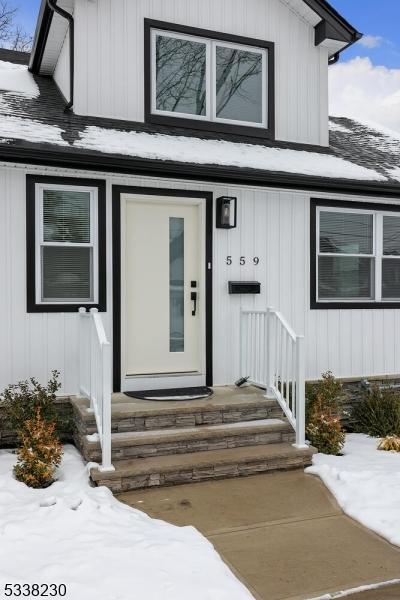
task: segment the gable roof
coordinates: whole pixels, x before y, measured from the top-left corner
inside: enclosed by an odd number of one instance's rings
[[[326,44],[329,50],[329,56],[337,58],[343,50],[363,36],[325,0],[284,0],[294,10],[300,5],[307,9],[302,11],[303,16],[311,22],[315,30],[315,45]],[[39,11],[30,60],[30,70],[37,74],[52,74],[68,27],[66,20],[51,10],[48,5],[47,0],[42,0]],[[58,4],[69,13],[73,13],[74,0],[58,0]],[[47,52],[47,46],[51,47]]]
[[[7,76],[7,90],[0,91],[0,160],[33,164],[48,164],[74,168],[127,173],[150,173],[194,179],[198,178],[230,182],[239,181],[261,185],[269,185],[274,182],[286,187],[316,189],[337,187],[356,190],[369,186],[379,192],[400,195],[400,134],[377,129],[346,118],[330,118],[330,144],[328,148],[275,141],[256,142],[252,139],[176,129],[117,120],[75,115],[64,111],[64,100],[52,78],[31,75],[25,65],[1,61],[3,57],[11,57],[0,50],[0,90],[4,69]]]

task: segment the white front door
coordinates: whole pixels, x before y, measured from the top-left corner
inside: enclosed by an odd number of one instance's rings
[[[122,271],[122,353],[123,389],[127,390],[172,387],[182,387],[205,384],[204,365],[204,272],[203,205],[199,199],[141,196],[122,194],[121,201],[122,242],[124,249]]]

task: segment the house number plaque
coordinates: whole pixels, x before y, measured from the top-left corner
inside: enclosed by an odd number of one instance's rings
[[[241,256],[239,260],[239,264],[240,266],[244,266],[246,264],[247,258],[248,257],[242,256]],[[233,264],[233,260],[231,255],[226,256],[226,265],[230,266],[231,265]],[[258,256],[254,256],[251,260],[252,260],[253,265],[257,266],[260,262],[260,260]]]

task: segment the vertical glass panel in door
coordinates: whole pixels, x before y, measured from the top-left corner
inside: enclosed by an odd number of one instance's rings
[[[170,290],[169,294],[170,302],[170,352],[184,352],[184,218],[170,217],[169,222],[169,244]]]
[[[263,59],[263,54],[235,48],[216,45],[216,116],[220,118],[261,124],[263,120],[263,81],[262,73]]]
[[[155,46],[156,79],[155,102],[157,110],[202,116],[206,114],[206,44],[202,42],[157,34]]]

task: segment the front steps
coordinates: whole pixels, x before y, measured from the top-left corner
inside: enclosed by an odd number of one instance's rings
[[[289,423],[280,419],[261,419],[252,421],[207,426],[206,425],[189,428],[166,429],[116,433],[112,434],[112,461],[116,460],[176,454],[183,454],[210,450],[225,449],[247,446],[252,446],[283,442],[294,442],[295,436],[292,428]],[[99,441],[89,439],[85,436],[82,440],[82,452],[86,460],[96,462],[101,462],[101,451]]]
[[[107,473],[103,473],[96,469],[91,469],[91,478],[98,485],[105,485],[114,492],[120,492],[134,489],[177,484],[216,479],[249,475],[276,470],[303,468],[310,464],[312,452],[308,449],[296,449],[289,443],[278,443],[261,446],[232,448],[227,450],[217,450],[179,455],[161,456],[149,458],[116,461],[114,464],[116,471]]]
[[[148,487],[219,478],[240,476],[280,469],[301,468],[311,463],[313,448],[300,449],[293,448],[294,433],[276,401],[265,398],[257,388],[240,389],[227,387],[217,389],[212,397],[193,401],[165,402],[134,400],[123,395],[114,395],[112,407],[112,460],[116,471],[104,473],[95,468],[91,468],[91,479],[98,485],[105,485],[115,492]],[[86,399],[72,398],[76,427],[75,441],[87,461],[100,462],[101,454],[94,417],[87,409],[88,403]]]

